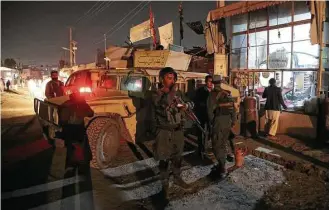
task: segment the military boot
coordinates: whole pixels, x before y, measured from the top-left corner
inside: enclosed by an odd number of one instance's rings
[[[212,181],[218,181],[223,179],[227,177],[227,169],[226,171],[225,166],[221,166],[221,164],[217,164],[219,165],[214,166],[211,171],[209,175],[208,176],[211,180]]]
[[[186,190],[190,189],[190,186],[184,181],[183,180],[180,175],[181,173],[182,158],[180,157],[172,159],[173,168],[172,169],[174,181],[174,184]]]
[[[162,186],[162,192],[165,200],[169,200],[169,180],[167,179],[163,180],[161,180]]]

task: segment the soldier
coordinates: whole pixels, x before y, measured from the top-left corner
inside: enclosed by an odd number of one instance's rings
[[[85,153],[79,155],[83,155],[76,160],[88,163],[91,159],[91,153],[88,142],[85,125],[84,124],[84,117],[92,117],[94,114],[93,110],[90,107],[86,102],[83,96],[77,91],[70,95],[70,100],[64,103],[62,106],[63,107],[62,112],[63,118],[61,118],[63,121],[63,136],[66,142],[65,142],[67,149],[69,164],[74,162],[73,158],[74,150],[76,148],[81,149]],[[78,147],[73,147],[73,143],[78,143],[77,145]]]
[[[177,80],[177,74],[171,67],[166,67],[161,70],[159,74],[160,88],[154,93],[153,98],[154,111],[155,111],[156,136],[154,148],[155,159],[160,160],[159,167],[161,180],[165,197],[167,200],[167,196],[169,185],[169,162],[171,161],[174,178],[174,184],[175,184],[185,189],[189,189],[189,185],[184,182],[180,176],[180,171],[182,159],[182,154],[184,146],[184,130],[183,132],[184,120],[183,111],[188,104],[180,106],[172,106],[174,97],[181,97],[185,101],[187,100],[181,92],[177,88],[175,84]]]
[[[207,101],[211,91],[213,90],[213,79],[211,75],[206,75],[205,80],[206,85],[197,89],[195,99],[194,97],[195,108],[195,112],[200,122],[202,127],[206,130],[209,130],[209,123],[207,107]],[[206,152],[207,147],[208,139],[204,139],[202,138],[206,138],[205,137],[201,131],[198,132],[198,152],[202,157],[202,153]]]
[[[231,129],[234,125],[236,121],[236,112],[234,108],[234,101],[227,92],[220,88],[221,81],[214,81],[215,89],[211,92],[207,102],[208,110],[208,116],[212,127],[212,131],[211,135],[213,151],[218,162],[218,164],[212,174],[217,178],[223,179],[226,175],[225,165],[227,154],[227,150]]]
[[[63,90],[64,83],[59,80],[58,79],[58,72],[56,71],[52,71],[51,74],[51,79],[53,79],[46,84],[45,95],[47,99],[53,98],[55,97],[59,97],[64,95]]]
[[[83,96],[77,91],[69,96],[69,100],[62,104],[59,114],[60,114],[60,123],[62,127],[62,132],[56,132],[55,141],[56,149],[53,157],[53,161],[59,162],[66,161],[66,172],[71,171],[79,165],[83,168],[79,169],[85,170],[92,157],[87,137],[86,130],[84,123],[84,117],[93,117],[94,112],[86,102]],[[58,170],[56,167],[54,170]]]

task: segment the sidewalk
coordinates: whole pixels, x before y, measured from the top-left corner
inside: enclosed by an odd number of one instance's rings
[[[297,139],[286,135],[278,135],[278,140],[274,141],[264,137],[261,137],[257,139],[247,138],[241,136],[237,136],[234,140],[236,147],[246,147],[249,153],[261,158],[271,161],[284,166],[287,168],[295,170],[306,173],[309,175],[316,175],[328,180],[329,180],[329,150],[328,145],[318,143],[314,141]]]

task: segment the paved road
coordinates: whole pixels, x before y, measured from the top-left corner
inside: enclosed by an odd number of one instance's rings
[[[55,178],[49,175],[54,164],[53,159],[53,150],[42,137],[37,121],[30,116],[30,109],[22,114],[21,110],[30,106],[28,99],[21,98],[21,107],[17,112],[30,119],[28,126],[18,122],[17,115],[9,116],[3,120],[11,129],[2,135],[2,209],[122,209],[163,209],[163,200],[160,193],[161,189],[157,167],[158,163],[152,158],[151,143],[147,143],[143,146],[136,146],[125,144],[121,145],[119,155],[114,161],[111,168],[100,171],[87,167],[67,174],[62,178]],[[183,179],[193,187],[193,193],[186,193],[172,184],[170,190],[170,202],[166,209],[253,209],[267,189],[282,183],[285,179],[279,166],[261,159],[251,156],[246,157],[245,166],[232,172],[228,178],[220,182],[214,182],[209,180],[208,176],[213,165],[212,160],[201,161],[196,157],[194,144],[187,143],[184,154]],[[19,119],[26,119],[21,115]],[[64,167],[63,164],[57,167]]]

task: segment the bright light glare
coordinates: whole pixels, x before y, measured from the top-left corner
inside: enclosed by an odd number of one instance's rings
[[[91,93],[92,92],[90,87],[81,87],[79,90],[80,93]]]

